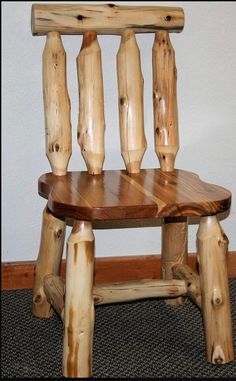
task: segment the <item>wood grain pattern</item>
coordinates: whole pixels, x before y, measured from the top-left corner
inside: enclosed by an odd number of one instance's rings
[[[140,53],[133,30],[125,30],[122,34],[121,42],[117,56],[118,91],[119,93],[119,121],[120,131],[121,151],[128,173],[139,173],[142,159],[147,146],[144,130],[143,90],[143,78],[141,70]]]
[[[171,172],[163,172],[158,169],[151,169],[147,170],[141,170],[140,174],[129,174],[125,171],[105,171],[100,175],[92,176],[85,172],[68,172],[66,176],[57,177],[50,173],[41,176],[39,180],[39,194],[44,197],[49,199],[48,205],[53,212],[59,216],[63,216],[85,220],[101,220],[147,218],[152,218],[172,216],[202,216],[215,214],[226,210],[230,207],[231,197],[231,193],[227,190],[218,186],[202,182],[197,175],[186,171],[178,170]]]
[[[98,305],[114,303],[127,302],[148,298],[161,297],[175,297],[179,295],[186,295],[187,290],[185,282],[182,280],[141,280],[137,281],[118,283],[110,283],[93,286],[93,292],[94,304]],[[49,275],[45,277],[44,284],[44,288],[48,301],[58,313],[62,320],[64,320],[64,307],[65,281],[58,276]]]
[[[89,174],[97,174],[101,173],[105,156],[104,147],[104,134],[105,128],[104,105],[103,83],[101,54],[101,50],[95,32],[85,32],[81,49],[77,58],[77,68],[79,87],[79,110],[78,133],[78,140]]]
[[[94,237],[91,223],[83,221],[75,221],[70,235],[67,241],[66,285],[65,306],[65,314],[63,352],[63,375],[66,377],[78,378],[79,377],[88,377],[92,375],[92,361],[93,339],[94,321],[95,317],[94,308],[94,303],[92,294],[94,277]]]
[[[152,32],[156,30],[163,29],[173,32],[181,32],[184,26],[184,12],[182,8],[176,7],[140,6],[142,7],[128,6],[120,6],[113,4],[102,4],[98,5],[90,4],[33,4],[31,18],[31,27],[33,35],[43,35],[53,30],[65,34],[82,34],[90,29],[100,34],[121,34],[124,29],[131,28],[137,33]]]
[[[182,217],[178,219],[164,218],[162,225],[162,273],[163,279],[173,279],[172,267],[177,264],[187,264],[188,242],[188,221],[187,217]],[[185,303],[185,299],[181,297],[174,299],[167,299],[164,301],[168,304],[176,305]]]
[[[181,279],[185,281],[186,282],[187,292],[187,296],[191,298],[195,303],[198,307],[201,307],[201,291],[200,286],[199,275],[195,272],[192,269],[192,268],[185,264],[175,264],[172,269],[173,273],[173,278],[176,279]]]
[[[199,268],[203,318],[204,324],[206,346],[207,358],[208,362],[215,364],[226,364],[234,359],[231,312],[230,309],[230,301],[226,260],[226,254],[228,246],[228,240],[219,223],[216,216],[209,216],[207,217],[202,217],[200,223],[197,235],[197,241],[199,260]]]
[[[44,292],[47,298],[48,303],[49,303],[61,318],[63,321],[64,319],[65,297],[65,282],[58,276],[50,275],[48,275],[44,277]]]
[[[154,127],[155,149],[157,155],[161,166],[161,170],[166,171],[173,171],[175,160],[179,147],[178,122],[177,95],[176,87],[177,83],[177,73],[175,65],[175,53],[170,40],[168,32],[164,31],[157,31],[155,37],[152,53],[153,71],[153,96],[154,118]]]
[[[124,302],[128,302],[147,298],[160,297],[168,297],[172,298],[182,295],[186,295],[186,287],[185,282],[181,281],[173,280],[138,280],[140,281],[135,281],[120,283],[111,283],[100,285],[94,286],[93,292],[94,300],[96,304],[104,304]]]
[[[55,175],[65,175],[72,150],[71,143],[70,101],[67,88],[66,71],[66,54],[61,39],[60,34],[55,32],[48,33],[46,43],[43,54],[43,90],[44,100],[45,122],[46,154],[51,166],[52,170]]]
[[[52,214],[46,206],[43,212],[40,247],[37,261],[35,269],[35,275],[33,291],[33,295],[32,312],[34,316],[47,318],[51,316],[53,311],[51,309],[44,292],[43,285],[44,277],[49,274],[59,275],[60,266],[63,252],[66,225],[65,221],[57,218]]]

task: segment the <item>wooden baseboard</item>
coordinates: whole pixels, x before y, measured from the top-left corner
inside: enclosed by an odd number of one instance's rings
[[[146,255],[144,256],[124,256],[118,257],[96,258],[95,263],[95,283],[101,283],[118,282],[145,279],[157,279],[161,278],[161,259],[160,255]],[[34,270],[36,261],[29,261],[27,262],[19,262],[3,263],[1,271],[2,285],[2,290],[27,289],[33,287]],[[236,251],[228,253],[227,265],[228,263],[228,274],[229,278],[236,278]],[[196,254],[190,254],[188,258],[188,265],[194,270],[196,270]],[[65,272],[66,264],[64,259],[61,268],[61,276],[65,278]]]

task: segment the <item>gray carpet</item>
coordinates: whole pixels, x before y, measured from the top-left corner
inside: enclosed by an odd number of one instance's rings
[[[96,320],[94,342],[94,354],[93,371],[96,378],[132,377],[139,378],[147,377],[154,378],[191,378],[195,377],[214,378],[236,378],[236,361],[226,365],[215,366],[207,363],[205,357],[205,350],[201,316],[197,307],[189,300],[185,305],[175,307],[167,305],[160,299],[153,299],[136,302],[96,307]],[[11,378],[62,378],[61,370],[62,342],[63,329],[61,321],[56,315],[49,319],[38,319],[31,316],[31,290],[22,290],[20,291],[2,291],[1,369],[2,377]],[[236,280],[231,280],[230,288],[234,326],[234,336],[236,340]]]

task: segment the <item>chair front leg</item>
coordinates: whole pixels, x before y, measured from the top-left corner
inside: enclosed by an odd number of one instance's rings
[[[187,217],[183,217],[179,218],[164,218],[162,225],[162,264],[161,266],[163,279],[170,280],[168,279],[173,279],[172,267],[177,264],[186,264],[187,260],[188,242],[188,221]],[[178,298],[165,299],[165,303],[174,305],[183,304],[184,298],[179,296]]]
[[[201,217],[197,237],[198,255],[202,305],[202,312],[204,324],[207,356],[208,362],[215,364],[223,364],[232,361],[234,357],[233,348],[232,325],[231,317],[229,292],[227,270],[226,255],[228,244],[228,240],[219,223],[216,216]]]
[[[88,377],[92,375],[92,353],[93,349],[94,311],[93,291],[94,269],[94,238],[91,222],[75,221],[71,234],[67,242],[66,286],[65,307],[64,335],[63,354],[63,375],[66,377],[76,378],[77,377]]]
[[[43,216],[41,234],[41,239],[39,252],[35,270],[35,276],[33,292],[33,299],[32,312],[35,317],[49,317],[52,315],[53,311],[47,300],[43,287],[44,277],[49,274],[59,275],[60,266],[62,257],[64,244],[66,223],[62,220],[55,217],[46,206],[43,212]]]

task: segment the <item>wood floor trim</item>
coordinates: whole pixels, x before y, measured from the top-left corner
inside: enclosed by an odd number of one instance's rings
[[[126,256],[112,257],[96,258],[95,263],[95,283],[101,283],[118,282],[143,279],[157,279],[161,278],[161,259],[160,255],[143,255],[141,256]],[[25,262],[8,262],[2,263],[1,274],[2,283],[1,281],[2,290],[29,289],[33,287],[34,270],[36,262],[32,261]],[[236,278],[236,251],[229,253],[227,258],[228,270],[228,274],[229,278]],[[196,270],[196,254],[189,254],[188,265],[194,270]],[[64,259],[61,268],[61,276],[65,278],[65,272],[66,264]]]

